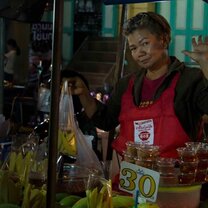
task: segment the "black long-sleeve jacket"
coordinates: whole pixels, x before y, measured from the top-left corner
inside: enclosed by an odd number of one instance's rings
[[[203,76],[202,71],[198,68],[187,67],[183,62],[180,62],[176,57],[171,57],[171,62],[169,66],[169,70],[163,82],[156,92],[154,96],[154,100],[160,97],[163,92],[169,85],[175,73],[179,72],[180,76],[175,90],[174,106],[175,112],[182,126],[191,139],[195,140],[199,129],[199,125],[202,114],[208,114],[208,80]],[[113,92],[110,100],[107,105],[103,105],[102,103],[98,102],[98,109],[96,113],[92,117],[94,124],[99,128],[108,131],[114,128],[120,124],[118,120],[121,107],[121,102],[122,96],[128,85],[130,79],[132,75],[129,75],[120,79],[120,80]],[[143,78],[146,74],[146,70],[139,70],[139,71],[135,73],[136,78],[134,82],[134,86],[132,94],[132,97],[134,100],[135,105],[139,105],[141,97],[141,93]]]

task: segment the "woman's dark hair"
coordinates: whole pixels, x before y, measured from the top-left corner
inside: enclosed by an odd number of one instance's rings
[[[143,13],[139,13],[131,18],[127,20],[123,27],[123,33],[126,37],[127,36],[135,31],[135,30],[140,29],[147,29],[153,34],[157,35],[158,38],[164,37],[163,38],[167,45],[168,46],[171,40],[171,29],[169,24],[165,18],[161,15],[153,12],[141,12]]]
[[[86,78],[80,73],[74,70],[70,69],[65,69],[61,71],[61,79],[62,81],[64,77],[65,78],[77,77],[81,78],[83,82],[84,82],[88,89],[89,89],[89,84]]]
[[[65,69],[61,71],[61,80],[63,80],[65,78],[77,77],[81,78],[83,82],[84,82],[88,89],[89,89],[89,84],[86,78],[80,73],[74,70],[70,69]],[[73,102],[75,114],[80,113],[82,109],[82,105],[80,101],[78,96],[76,95],[71,96],[73,97]]]
[[[19,55],[21,54],[21,51],[18,45],[17,46],[17,42],[13,39],[8,39],[7,41],[7,45],[8,45],[15,49],[18,56]]]

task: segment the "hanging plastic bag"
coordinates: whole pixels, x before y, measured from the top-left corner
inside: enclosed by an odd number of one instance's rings
[[[78,127],[77,129],[75,129],[76,140],[77,144],[77,156],[75,164],[97,171],[97,173],[102,174],[103,174],[102,167],[100,161],[99,161],[97,156],[94,151],[89,145],[87,142],[85,137],[82,132]]]
[[[75,122],[73,113],[74,111],[73,104],[73,102],[71,106],[72,99],[70,95],[69,94],[67,81],[65,81],[64,85],[63,85],[60,98],[59,111],[59,129],[58,148],[59,152],[65,155],[71,156],[74,157],[77,155],[76,141],[73,129],[75,128]]]
[[[72,96],[70,94],[68,88],[68,82],[66,81],[65,80],[62,90],[60,102],[59,127],[60,125],[59,136],[59,143],[63,143],[58,146],[62,146],[60,150],[63,154],[67,154],[71,156],[75,156],[76,160],[75,164],[84,167],[98,171],[100,173],[102,173],[102,168],[99,160],[97,156],[94,151],[87,142],[85,137],[79,127],[75,117],[74,114],[74,109]],[[68,143],[68,147],[66,146]]]

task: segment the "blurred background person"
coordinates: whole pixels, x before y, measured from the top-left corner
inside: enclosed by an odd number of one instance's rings
[[[17,63],[16,65],[17,59],[17,55],[18,57],[21,53],[21,51],[16,41],[17,40],[12,39],[8,39],[7,42],[7,51],[4,55],[5,59],[4,74],[4,80],[9,82],[13,82],[14,80],[14,75],[17,69],[16,70]]]

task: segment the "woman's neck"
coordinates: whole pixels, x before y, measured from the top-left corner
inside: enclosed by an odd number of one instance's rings
[[[170,59],[169,58],[167,59],[166,60],[162,62],[163,63],[159,65],[154,67],[154,68],[151,69],[147,69],[146,77],[150,80],[154,80],[159,78],[168,72],[168,66],[170,62]]]

